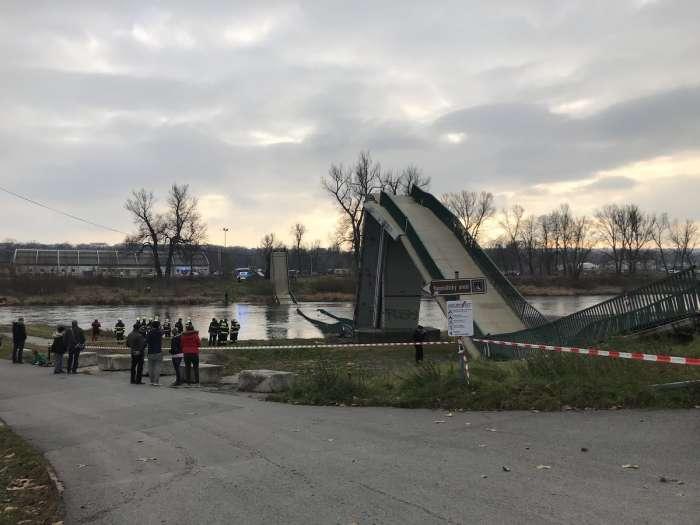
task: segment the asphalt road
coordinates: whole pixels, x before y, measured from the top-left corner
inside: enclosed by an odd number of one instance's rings
[[[123,374],[108,376],[54,376],[49,369],[15,365],[0,362],[0,418],[46,453],[66,487],[67,524],[86,523],[113,524],[398,523],[596,523],[700,523],[700,410],[654,411],[456,413],[450,418],[442,411],[339,407],[303,407],[269,403],[245,396],[188,389],[128,385]],[[684,482],[659,482],[659,476]],[[621,468],[626,464],[639,465],[638,469]]]

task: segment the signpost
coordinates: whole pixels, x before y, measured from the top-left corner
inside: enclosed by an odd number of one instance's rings
[[[446,301],[447,309],[448,335],[457,339],[458,347],[458,358],[460,362],[460,371],[463,381],[470,382],[470,378],[466,354],[463,342],[458,338],[465,337],[470,337],[474,335],[473,318],[473,305],[471,300],[459,300],[457,301]]]
[[[474,335],[473,320],[473,308],[472,301],[468,300],[459,300],[457,301],[446,301],[447,309],[448,335],[452,337],[470,337]]]
[[[461,279],[457,278],[455,279],[449,279],[433,280],[430,285],[430,290],[432,295],[460,295],[485,294],[487,290],[486,280],[483,278],[465,278]]]

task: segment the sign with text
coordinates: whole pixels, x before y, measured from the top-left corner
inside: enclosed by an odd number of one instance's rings
[[[430,290],[432,295],[457,295],[486,294],[486,280],[483,278],[465,278],[463,279],[453,279],[433,280],[430,285]]]
[[[473,317],[473,308],[472,301],[468,300],[461,300],[459,301],[446,301],[447,307],[448,335],[455,337],[474,336]]]

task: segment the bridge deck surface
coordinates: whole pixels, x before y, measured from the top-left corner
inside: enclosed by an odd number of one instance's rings
[[[455,270],[459,272],[459,276],[465,278],[483,278],[487,280],[487,293],[469,296],[475,307],[475,320],[483,332],[493,334],[511,332],[526,328],[523,323],[508,305],[500,294],[469,255],[454,234],[427,208],[417,203],[410,197],[391,196],[395,203],[408,219],[439,269],[446,278],[453,278]]]

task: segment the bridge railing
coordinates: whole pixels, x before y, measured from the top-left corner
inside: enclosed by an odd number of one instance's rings
[[[648,285],[641,287],[565,317],[556,320],[539,327],[506,334],[498,334],[498,339],[506,341],[561,345],[591,345],[613,336],[650,328],[700,312],[700,282],[694,266],[684,271]]]
[[[546,324],[547,320],[544,315],[526,301],[518,291],[502,273],[497,266],[481,248],[476,241],[463,226],[459,220],[433,195],[414,186],[411,191],[411,195],[415,201],[429,209],[452,231],[489,281],[501,295],[509,306],[528,328],[536,327]]]

